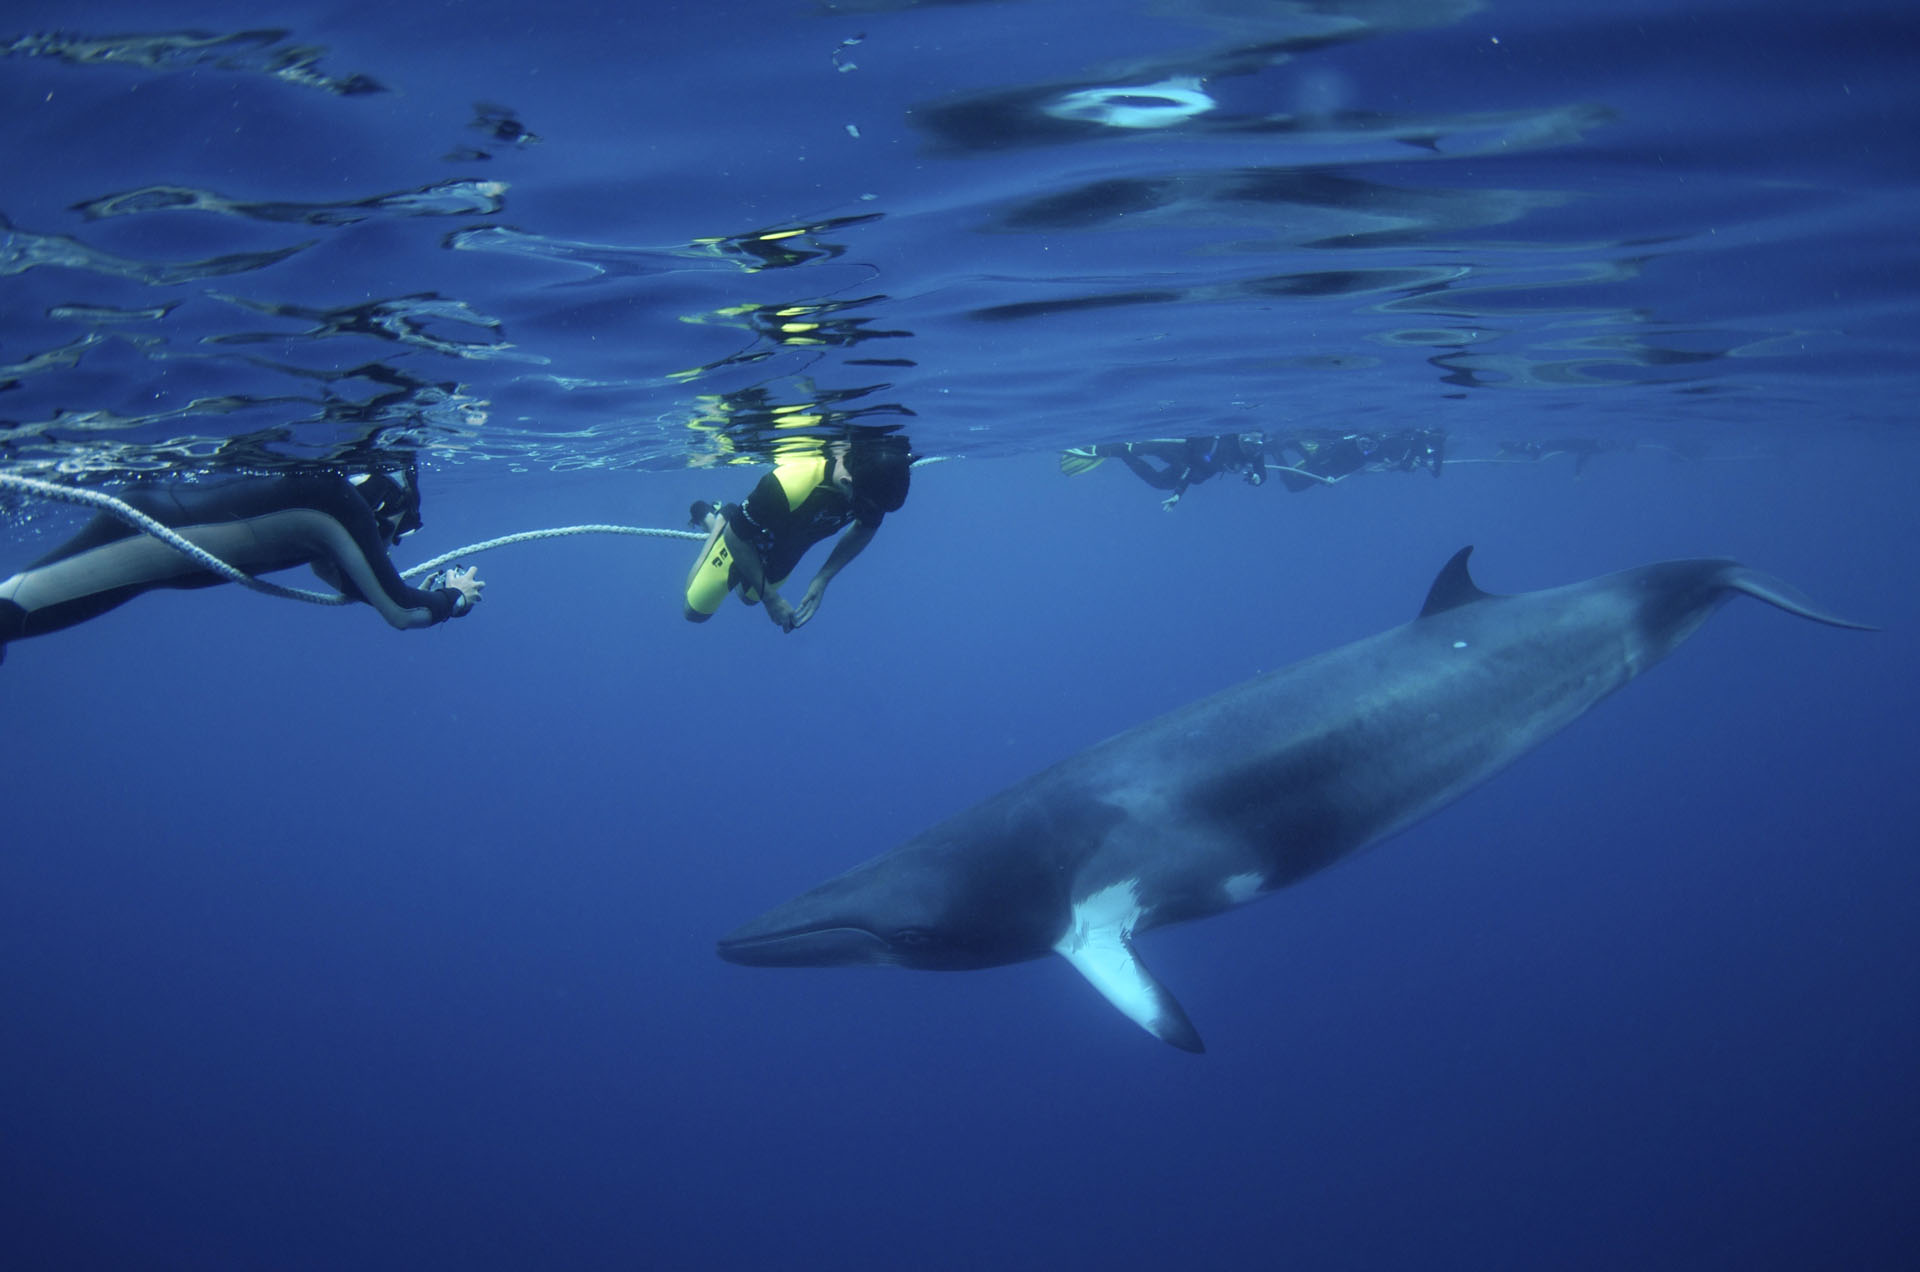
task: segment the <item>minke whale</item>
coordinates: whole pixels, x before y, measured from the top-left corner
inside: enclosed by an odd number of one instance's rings
[[[1203,1043],[1183,1010],[1136,957],[1135,937],[1152,928],[1207,917],[1289,886],[1425,817],[1496,774],[1674,650],[1729,598],[1742,593],[1807,619],[1839,627],[1875,630],[1824,611],[1786,583],[1728,560],[1667,561],[1553,589],[1515,595],[1486,594],[1469,576],[1469,546],[1445,564],[1413,622],[1269,673],[1135,727],[1027,779],[735,929],[717,943],[722,959],[754,966],[892,965],[945,971],[987,968],[1059,953],[1126,1016],[1172,1046],[1199,1053]]]

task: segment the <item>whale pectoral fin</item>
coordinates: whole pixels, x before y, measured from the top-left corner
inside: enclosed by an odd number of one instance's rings
[[[1075,905],[1070,927],[1054,947],[1118,1010],[1159,1039],[1188,1052],[1203,1053],[1204,1045],[1179,1003],[1138,960],[1132,945],[1132,928],[1139,915],[1131,884],[1120,884]]]
[[[1092,933],[1087,941],[1074,949],[1055,947],[1117,1009],[1159,1039],[1188,1052],[1204,1053],[1204,1044],[1177,1000],[1147,971],[1134,954],[1130,941],[1115,933]]]

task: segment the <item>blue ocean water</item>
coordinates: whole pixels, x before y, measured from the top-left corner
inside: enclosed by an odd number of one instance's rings
[[[1907,5],[1152,2],[569,4],[13,4],[0,21],[0,472],[111,490],[134,480],[339,464],[371,447],[419,454],[427,524],[402,563],[506,532],[586,521],[677,527],[693,498],[741,498],[780,438],[898,429],[922,457],[909,499],[796,634],[734,603],[702,627],[677,615],[690,545],[600,537],[516,546],[474,558],[490,588],[473,616],[420,634],[235,589],[159,594],[6,652],[0,865],[0,1262],[20,1268],[660,1267],[1909,1267],[1920,1236],[1920,959],[1914,782],[1920,580],[1915,507],[1917,22]],[[711,952],[722,931],[1049,764],[1163,710],[1411,617],[1441,563],[1468,542],[1485,587],[1528,591],[1668,557],[1735,556],[1884,631],[1844,633],[1737,600],[1664,665],[1475,794],[1374,851],[1232,915],[1144,936],[1141,951],[1208,1039],[1198,1059],[1155,1043],[1055,959],[966,975],[735,968]],[[1066,477],[1061,449],[1175,435],[1444,429],[1442,474],[1373,472],[1304,492],[1217,476],[1171,508],[1115,461]],[[3,575],[59,543],[80,512],[9,495]]]

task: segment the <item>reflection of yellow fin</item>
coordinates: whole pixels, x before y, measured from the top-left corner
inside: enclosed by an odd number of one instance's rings
[[[1075,448],[1061,452],[1060,469],[1063,474],[1070,476],[1076,476],[1092,470],[1104,462],[1104,457],[1095,455],[1090,448]]]

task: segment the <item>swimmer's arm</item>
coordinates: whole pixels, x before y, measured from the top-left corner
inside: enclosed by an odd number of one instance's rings
[[[828,585],[838,572],[858,556],[873,539],[878,526],[856,521],[841,537],[811,582],[801,602],[794,610],[791,629],[802,625],[812,617],[825,593]]]
[[[415,589],[401,578],[380,536],[372,512],[343,479],[330,497],[314,501],[345,531],[345,541],[335,532],[322,533],[314,544],[313,572],[349,595],[373,607],[393,628],[405,630],[431,626],[468,613],[483,587],[473,569],[450,571],[444,584],[429,590]]]
[[[764,563],[758,550],[753,544],[736,533],[727,519],[723,519],[723,537],[731,555],[734,569],[740,582],[758,594],[770,619],[784,630],[791,631],[793,626],[793,608],[766,578]]]
[[[809,590],[819,589],[823,590],[836,574],[859,555],[872,540],[877,530],[877,525],[856,521],[842,535],[817,573]]]

